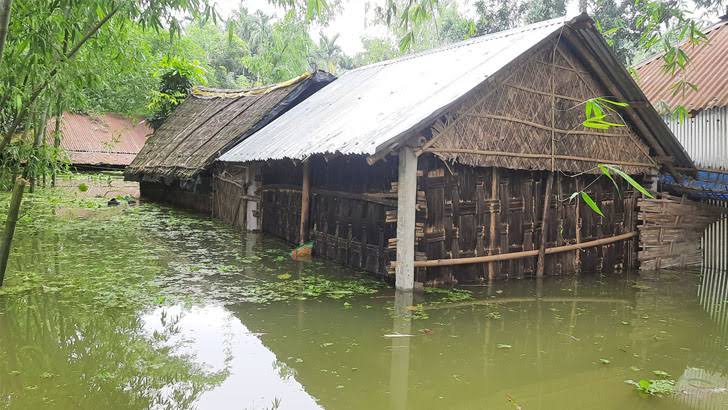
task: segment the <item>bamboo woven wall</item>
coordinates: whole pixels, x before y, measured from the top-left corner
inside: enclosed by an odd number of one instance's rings
[[[246,167],[234,165],[226,165],[216,169],[213,176],[212,209],[212,216],[217,218],[230,225],[240,228],[245,227],[247,211],[246,191],[247,191],[245,184],[247,172]]]
[[[314,239],[314,254],[338,261],[343,265],[379,274],[386,274],[386,268],[396,254],[388,248],[389,240],[396,235],[396,227],[385,224],[386,212],[396,208],[396,192],[391,192],[392,182],[397,180],[396,161],[369,166],[363,156],[349,156],[330,159],[319,157],[311,158],[311,204],[309,226],[309,239]],[[300,243],[299,232],[300,222],[302,167],[286,160],[270,162],[262,167],[262,230],[293,243]]]
[[[703,261],[703,251],[701,247],[701,240],[706,228],[721,218],[721,214],[726,209],[703,203],[689,200],[684,197],[678,197],[662,193],[655,199],[641,198],[638,203],[639,209],[640,229],[640,247],[639,258],[641,270],[657,270],[665,268],[681,268],[700,265]]]
[[[167,185],[161,182],[140,181],[140,194],[142,198],[161,203],[168,204],[209,215],[211,211],[211,185],[210,176],[203,175],[199,177],[199,183],[191,190],[181,188],[176,181],[171,185]]]
[[[417,234],[417,249],[420,256],[429,259],[463,258],[538,249],[541,239],[541,223],[547,172],[537,171],[520,171],[446,164],[434,157],[420,158],[418,219],[421,229]],[[637,222],[635,193],[621,182],[620,192],[604,177],[591,185],[595,178],[592,174],[572,178],[557,173],[552,194],[550,213],[551,217],[547,232],[546,248],[589,241],[635,231]],[[606,273],[636,266],[636,240],[627,240],[597,247],[546,256],[545,275],[559,275],[579,272]],[[535,275],[536,258],[524,258],[510,261],[432,268],[419,268],[417,281],[443,283],[483,281],[492,276],[496,278],[523,277]],[[572,193],[584,188],[599,204],[606,217],[600,217],[581,201],[568,201]]]
[[[610,163],[619,165],[629,174],[646,173],[654,164],[649,149],[630,127],[613,127],[607,130],[598,130],[584,127],[584,101],[597,97],[618,99],[594,80],[592,76],[569,49],[562,44],[556,47],[551,43],[534,52],[526,62],[500,71],[483,86],[473,91],[466,101],[433,126],[431,139],[423,148],[446,160],[476,166],[495,166],[512,169],[533,170],[557,170],[574,173],[583,172],[598,173],[596,163]],[[610,121],[621,122],[620,117],[615,115]]]

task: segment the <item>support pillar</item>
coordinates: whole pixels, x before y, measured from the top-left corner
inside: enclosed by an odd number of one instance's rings
[[[415,228],[417,185],[417,157],[412,147],[404,147],[399,150],[398,208],[397,213],[397,247],[396,254],[397,258],[396,269],[396,289],[409,291],[414,289],[414,267],[415,245]]]
[[[308,235],[308,227],[310,203],[310,193],[311,189],[310,176],[310,161],[303,162],[303,168],[302,172],[303,176],[301,195],[301,216],[300,223],[299,240],[301,244],[305,243]]]

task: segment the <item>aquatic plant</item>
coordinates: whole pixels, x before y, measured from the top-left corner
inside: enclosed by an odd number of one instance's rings
[[[631,380],[625,380],[625,383],[632,385],[641,393],[651,396],[660,396],[673,394],[674,390],[675,381],[668,379],[640,379],[639,381],[635,381],[630,379]]]
[[[428,287],[424,289],[425,296],[426,295],[438,298],[429,302],[430,304],[445,303],[453,303],[471,300],[473,299],[472,292],[468,290],[455,288],[440,288]]]

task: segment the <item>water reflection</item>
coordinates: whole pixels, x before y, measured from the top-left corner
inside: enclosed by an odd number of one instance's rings
[[[721,330],[722,334],[727,336],[725,340],[728,342],[728,271],[708,268],[707,267],[702,269],[702,276],[700,285],[697,292],[700,303]]]
[[[225,371],[212,371],[201,368],[184,355],[168,355],[168,350],[159,348],[145,337],[142,331],[143,323],[135,312],[117,310],[114,315],[106,316],[59,301],[53,294],[32,293],[15,299],[0,297],[0,407],[19,409],[54,408],[118,408],[122,402],[129,408],[161,408],[178,409],[191,408],[202,392],[213,387],[226,376]],[[156,329],[155,339],[161,342],[176,339],[179,330],[174,321],[167,321]]]
[[[256,235],[240,235],[220,224],[164,209],[142,207],[135,216],[113,225],[88,220],[84,225],[56,227],[36,223],[37,234],[21,231],[13,264],[15,272],[36,272],[47,277],[78,277],[62,293],[47,286],[17,295],[0,295],[0,408],[198,408],[202,409],[253,408],[413,409],[418,408],[514,408],[515,403],[525,409],[719,408],[728,406],[725,380],[728,373],[727,274],[707,271],[702,276],[668,272],[630,276],[562,278],[498,282],[474,290],[474,301],[428,304],[428,297],[384,289],[376,294],[336,300],[326,298],[255,304],[245,302],[250,284],[313,274],[342,275],[340,267],[319,261],[291,262],[285,244]],[[162,307],[125,303],[133,293],[119,293],[117,282],[109,283],[109,276],[137,288],[150,281],[173,294],[191,295],[189,304]],[[653,370],[668,371],[677,382],[678,396],[659,399],[643,399],[623,380],[655,377]],[[411,306],[425,302],[423,309],[413,311]]]
[[[391,409],[408,409],[407,402],[409,387],[410,353],[410,339],[412,336],[412,322],[410,309],[413,305],[413,292],[397,290],[395,294],[393,314],[393,324],[392,329],[393,333],[387,336],[391,337],[391,356],[390,379]]]
[[[198,396],[195,403],[195,407],[213,409],[232,408],[234,403],[243,408],[261,409],[266,408],[319,409],[320,407],[295,378],[295,371],[287,365],[277,360],[276,355],[264,346],[260,339],[260,334],[252,333],[236,318],[222,306],[209,306],[186,309],[178,306],[157,309],[143,316],[144,330],[148,336],[156,339],[156,335],[173,322],[176,330],[174,337],[167,340],[162,344],[177,356],[187,357],[206,371],[227,375],[214,389],[207,390]]]

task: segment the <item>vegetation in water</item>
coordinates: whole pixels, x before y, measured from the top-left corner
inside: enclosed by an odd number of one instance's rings
[[[663,396],[673,394],[675,384],[674,380],[664,379],[641,379],[638,381],[630,380],[625,380],[625,383],[632,385],[641,393],[651,396]]]
[[[428,296],[428,303],[432,304],[453,303],[466,301],[474,299],[471,291],[463,289],[453,288],[440,288],[428,287],[424,289],[424,293]]]
[[[336,300],[349,298],[353,296],[377,293],[382,286],[380,282],[374,280],[362,278],[333,278],[318,274],[303,274],[299,277],[293,278],[288,274],[277,275],[278,281],[262,280],[249,283],[242,289],[241,300],[246,302],[257,303],[265,303],[298,300],[304,300],[322,297]]]

